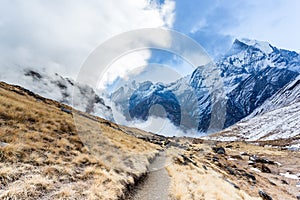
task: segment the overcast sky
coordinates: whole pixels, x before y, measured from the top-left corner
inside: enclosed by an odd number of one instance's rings
[[[188,35],[201,44],[213,59],[224,53],[230,46],[234,38],[248,38],[266,41],[278,47],[300,52],[300,4],[298,0],[255,0],[249,1],[237,0],[233,1],[211,0],[118,0],[26,0],[0,0],[0,65],[1,73],[14,69],[21,69],[25,67],[31,67],[61,74],[75,79],[82,64],[91,52],[99,45],[108,39],[118,34],[139,28],[162,27],[173,29]],[[135,65],[144,66],[151,58],[151,50],[135,57],[132,56],[125,61],[126,65],[118,69],[121,71],[133,61]]]

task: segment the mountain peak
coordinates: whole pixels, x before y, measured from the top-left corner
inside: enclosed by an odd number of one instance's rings
[[[241,39],[235,39],[234,43],[233,44],[233,48],[240,47],[253,47],[258,49],[267,54],[271,54],[269,53],[273,52],[273,46],[269,43],[265,41],[252,40],[252,39],[243,38]]]

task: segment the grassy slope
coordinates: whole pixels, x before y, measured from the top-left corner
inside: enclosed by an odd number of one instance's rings
[[[123,196],[127,185],[133,183],[135,178],[145,173],[149,161],[155,154],[160,147],[143,141],[127,134],[120,129],[116,129],[117,125],[96,117],[78,115],[82,123],[79,124],[79,136],[75,127],[72,115],[61,111],[60,107],[70,108],[53,101],[29,93],[21,88],[8,85],[0,82],[0,140],[1,144],[0,151],[0,199],[117,199]],[[73,110],[73,114],[79,112]]]

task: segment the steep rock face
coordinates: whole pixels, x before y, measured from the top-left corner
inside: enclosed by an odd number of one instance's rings
[[[105,104],[104,100],[96,94],[95,90],[87,85],[77,83],[72,80],[68,78],[64,78],[57,74],[50,75],[36,70],[29,68],[28,69],[22,70],[10,77],[6,77],[7,81],[16,84],[20,85],[27,88],[36,93],[47,98],[52,99],[69,105],[79,110],[93,114],[104,118],[109,120],[113,120],[113,116],[111,108]]]
[[[145,120],[149,117],[149,112],[152,106],[157,104],[163,107],[166,113],[166,117],[170,119],[176,126],[180,125],[181,116],[180,107],[179,103],[175,95],[170,90],[166,90],[165,86],[161,84],[155,84],[155,85],[150,82],[146,82],[141,84],[139,88],[134,92],[130,98],[129,111],[131,118],[137,118]],[[159,110],[152,113],[155,115],[160,115]]]
[[[247,118],[248,119],[267,112],[287,106],[294,103],[298,101],[300,101],[300,76],[298,76],[295,80],[291,82],[277,92],[270,98],[265,101],[262,105],[254,110]]]
[[[224,88],[223,81],[219,79],[221,79],[220,72],[217,66],[211,66],[211,63],[206,66],[200,66],[193,72],[191,77],[189,81],[189,84],[194,92],[197,100],[197,119],[198,124],[197,129],[201,132],[212,132],[216,130],[219,130],[223,128],[223,122],[225,117],[224,112],[225,114],[225,99],[226,91]]]
[[[298,73],[289,70],[268,67],[255,74],[250,76],[243,81],[241,81],[239,85],[226,96],[228,96],[226,117],[225,128],[233,124],[247,116],[254,111],[253,110],[261,105],[269,98],[288,83],[296,77]]]
[[[187,76],[167,85],[166,86],[167,90],[172,92],[176,97],[179,103],[181,110],[180,109],[181,114],[181,118],[180,125],[183,129],[198,129],[199,121],[201,115],[198,113],[202,112],[200,109],[198,102],[199,102],[197,97],[196,90],[192,88],[190,83],[189,82],[191,78],[191,76]],[[209,105],[210,101],[206,101],[202,103],[207,103],[207,105]]]
[[[250,114],[268,99],[298,76],[300,71],[300,56],[296,52],[278,49],[268,43],[254,40],[242,39],[244,40],[235,40],[232,47],[224,57],[216,62],[217,68],[213,68],[209,65],[205,66],[200,66],[189,76],[180,79],[172,83],[166,85],[154,86],[152,87],[163,87],[159,94],[168,98],[168,94],[160,94],[165,92],[172,92],[176,97],[181,108],[181,117],[187,122],[182,125],[188,128],[195,127],[196,122],[196,128],[200,131],[207,131],[213,123],[224,120],[224,126],[220,128],[225,128],[237,122]],[[148,101],[144,100],[149,97],[154,98],[155,90],[149,89],[145,92],[136,92],[135,99],[142,100],[144,107],[149,108],[153,104],[153,100]],[[144,114],[139,115],[137,112],[134,117],[143,119]],[[222,84],[218,85],[218,78],[222,78]],[[121,102],[123,98],[115,98],[116,102]],[[136,86],[132,91],[140,89]],[[135,102],[135,105],[139,104]],[[212,122],[213,117],[215,118]]]
[[[126,119],[127,121],[131,119],[132,119],[129,113],[129,100],[132,95],[137,88],[138,88],[140,84],[139,84],[134,81],[124,85],[119,88],[113,93],[110,95],[110,99],[118,108],[122,113]]]

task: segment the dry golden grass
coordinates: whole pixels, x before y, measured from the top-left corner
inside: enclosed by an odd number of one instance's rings
[[[182,200],[195,199],[247,199],[260,199],[258,192],[260,189],[266,192],[274,199],[293,199],[298,195],[299,189],[296,187],[297,181],[284,178],[280,174],[289,171],[295,174],[299,173],[300,156],[299,152],[284,151],[277,149],[249,144],[245,142],[220,142],[202,141],[196,144],[193,139],[181,138],[179,143],[186,147],[182,149],[174,148],[169,150],[169,156],[174,160],[173,164],[167,166],[167,170],[171,178],[171,193],[174,199]],[[279,165],[265,164],[271,169],[271,173],[256,172],[252,170],[254,166],[249,164],[249,155],[255,155],[261,158],[266,158],[273,161],[282,163]],[[212,151],[212,146],[221,146],[226,147],[226,155],[218,155]],[[256,180],[252,181],[247,174],[255,176]],[[240,156],[241,152],[246,152],[246,156]],[[282,183],[283,178],[289,185]],[[234,185],[239,187],[240,189],[235,188]],[[238,159],[233,159],[236,155]],[[231,174],[229,168],[233,171]]]
[[[169,155],[173,158],[174,162],[166,168],[171,178],[171,194],[173,199],[180,200],[191,200],[195,199],[200,200],[228,200],[226,199],[235,200],[254,200],[259,198],[252,197],[242,190],[238,190],[232,186],[232,185],[225,181],[223,174],[220,173],[214,169],[210,168],[204,169],[203,167],[204,163],[202,159],[196,155],[199,153],[195,153],[192,160],[198,165],[196,166],[191,163],[186,163],[180,155],[184,155],[189,156],[188,152],[184,150],[173,149],[169,151]],[[197,145],[202,149],[208,150],[210,146],[204,145]]]
[[[0,83],[0,144],[0,169],[0,199],[117,199],[123,196],[128,184],[132,184],[135,178],[146,172],[146,167],[149,163],[149,159],[153,158],[160,147],[143,141],[127,134],[120,130],[116,129],[117,125],[109,126],[105,120],[90,116],[89,118],[79,115],[81,122],[76,129],[72,115],[61,111],[60,106],[71,108],[51,100],[30,94],[20,88]],[[73,110],[73,114],[80,112]]]
[[[205,170],[197,168],[190,166],[184,166],[176,164],[168,166],[168,172],[171,176],[172,180],[172,185],[171,185],[173,197],[179,200],[189,200],[193,199],[206,200],[221,200],[234,199],[238,200],[243,199],[247,200],[256,199],[261,199],[248,196],[244,191],[235,189],[232,185],[225,181],[222,175],[213,170],[203,171]]]

